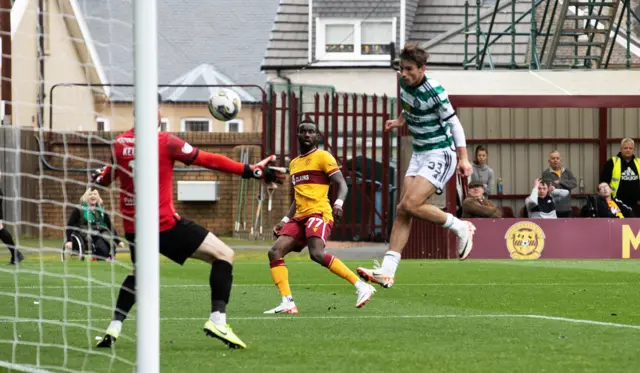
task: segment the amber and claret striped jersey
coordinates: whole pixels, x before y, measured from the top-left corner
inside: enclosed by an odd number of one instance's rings
[[[326,150],[315,149],[305,154],[298,156],[291,161],[289,166],[291,178],[295,193],[296,211],[294,217],[303,217],[315,214],[322,214],[324,221],[328,222],[333,220],[331,207],[328,194],[330,185],[330,176],[340,172],[337,162],[333,156]]]

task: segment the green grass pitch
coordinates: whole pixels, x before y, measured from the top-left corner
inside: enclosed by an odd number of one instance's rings
[[[249,347],[245,350],[229,350],[219,341],[206,338],[201,329],[209,313],[208,265],[190,260],[183,267],[161,260],[161,372],[561,372],[640,372],[640,319],[638,289],[640,282],[640,261],[446,261],[403,261],[398,270],[395,288],[379,290],[363,309],[355,309],[355,288],[304,256],[293,256],[287,263],[299,315],[263,315],[262,311],[276,306],[281,300],[271,280],[265,251],[258,250],[239,253],[234,271],[234,287],[228,312],[230,324]],[[119,286],[129,266],[126,256],[121,256],[122,263],[60,261],[54,256],[39,257],[32,253],[18,270],[3,263],[0,273],[0,371],[8,371],[8,366],[39,367],[50,372],[132,372],[130,362],[135,361],[135,316],[136,309],[124,325],[123,334],[113,350],[96,350],[92,347],[107,326]],[[359,265],[371,265],[370,261],[346,261],[353,270]],[[98,282],[89,284],[87,276]]]

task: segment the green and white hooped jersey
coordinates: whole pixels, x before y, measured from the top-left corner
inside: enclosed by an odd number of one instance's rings
[[[412,137],[413,152],[422,152],[444,148],[454,149],[454,143],[451,131],[451,125],[448,121],[456,115],[445,90],[438,82],[425,76],[423,82],[417,87],[406,86],[400,76],[400,98],[404,113],[405,120]]]

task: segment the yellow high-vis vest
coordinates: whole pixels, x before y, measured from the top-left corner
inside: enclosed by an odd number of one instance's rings
[[[612,157],[613,163],[613,168],[611,180],[610,185],[611,191],[612,189],[611,195],[616,198],[616,196],[620,182],[621,176],[621,159],[618,157]],[[634,158],[634,164],[635,162],[637,172],[640,172],[640,158]]]

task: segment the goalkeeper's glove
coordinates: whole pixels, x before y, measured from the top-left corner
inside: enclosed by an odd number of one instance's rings
[[[278,167],[274,167],[270,164],[276,159],[276,155],[271,155],[254,165],[250,165],[246,164],[242,176],[244,178],[248,178],[263,179],[265,183],[269,184],[274,183],[282,184],[286,176],[286,169]]]
[[[90,182],[94,184],[97,184],[102,185],[107,167],[108,166],[104,166],[101,168],[95,169],[92,173],[90,178]]]

